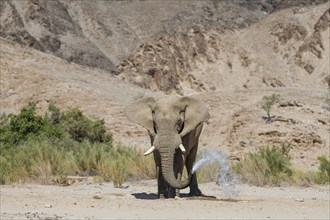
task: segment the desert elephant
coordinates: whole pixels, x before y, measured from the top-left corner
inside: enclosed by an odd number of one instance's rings
[[[153,153],[157,171],[158,191],[158,198],[172,198],[179,195],[179,189],[190,187],[190,196],[201,196],[202,193],[198,187],[196,176],[190,172],[195,161],[198,147],[199,137],[202,130],[203,124],[209,117],[208,107],[200,101],[192,97],[181,97],[165,96],[157,99],[150,97],[144,97],[136,100],[127,105],[124,109],[124,114],[129,120],[138,124],[147,129],[151,140],[151,147],[144,155]],[[184,183],[181,180],[184,164],[187,168],[188,178]]]

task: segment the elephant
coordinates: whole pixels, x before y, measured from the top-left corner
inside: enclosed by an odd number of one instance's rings
[[[136,123],[147,129],[151,142],[151,148],[144,153],[145,156],[153,153],[156,169],[158,189],[158,198],[173,198],[179,195],[179,189],[190,188],[189,196],[202,196],[202,193],[198,186],[196,175],[191,173],[192,168],[196,158],[198,147],[199,138],[203,127],[203,123],[208,120],[210,116],[207,106],[199,100],[190,96],[183,96],[179,97],[171,96],[163,96],[159,98],[145,97],[137,99],[124,107],[124,114],[129,121]],[[188,174],[187,180],[181,181],[184,165]]]

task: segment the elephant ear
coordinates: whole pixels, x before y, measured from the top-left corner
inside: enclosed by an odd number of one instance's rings
[[[208,120],[210,116],[209,113],[207,106],[203,103],[197,99],[190,97],[183,97],[179,99],[182,104],[182,108],[185,112],[185,117],[183,130],[181,131],[180,136],[182,137],[188,133],[192,130],[196,128],[199,124]]]
[[[155,102],[154,98],[150,97],[143,97],[145,98],[138,99],[125,106],[124,110],[124,114],[127,118],[129,120],[138,124],[142,126],[148,130],[152,133],[154,133],[153,130],[152,107],[153,106]]]

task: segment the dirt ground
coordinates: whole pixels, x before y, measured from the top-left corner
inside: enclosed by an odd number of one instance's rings
[[[157,199],[156,193],[156,180],[144,180],[142,181],[131,181],[124,184],[123,188],[114,188],[111,183],[105,183],[97,184],[90,181],[79,182],[67,187],[51,185],[36,185],[30,184],[1,186],[1,219],[330,219],[329,186],[320,186],[303,188],[295,187],[273,187],[265,188],[243,185],[235,186],[240,192],[238,197],[228,199],[223,194],[220,187],[214,183],[204,183],[199,186],[206,197],[187,197],[188,189],[182,190],[180,198],[172,199]]]

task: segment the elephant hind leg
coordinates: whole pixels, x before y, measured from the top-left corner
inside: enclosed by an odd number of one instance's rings
[[[191,183],[190,188],[189,196],[202,196],[202,193],[198,186],[197,181],[197,179],[196,174],[193,174]]]
[[[194,163],[196,159],[197,152],[198,146],[198,144],[195,144],[197,145],[193,147],[190,153],[187,158],[186,163],[186,168],[188,173],[191,173],[192,168]],[[202,196],[202,193],[198,186],[196,173],[192,175],[192,178],[190,184],[190,191],[189,195],[192,196]]]

